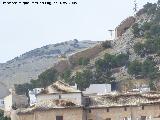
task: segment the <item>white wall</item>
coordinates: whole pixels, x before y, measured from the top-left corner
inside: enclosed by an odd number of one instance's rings
[[[10,95],[4,98],[4,110],[6,111],[10,111],[12,107],[12,95]]]
[[[112,92],[111,91],[111,84],[92,84],[88,87],[90,88],[88,88],[82,93],[87,94],[104,94]]]

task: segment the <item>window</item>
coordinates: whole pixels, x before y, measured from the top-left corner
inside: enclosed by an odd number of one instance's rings
[[[109,112],[109,108],[107,108],[107,112]]]
[[[106,120],[111,120],[111,118],[106,118]]]
[[[63,116],[56,116],[56,120],[63,120]]]
[[[126,118],[125,116],[124,120],[128,120],[127,116]]]
[[[127,107],[126,108],[125,106],[124,111],[127,111]]]
[[[141,116],[141,120],[146,120],[146,116]]]

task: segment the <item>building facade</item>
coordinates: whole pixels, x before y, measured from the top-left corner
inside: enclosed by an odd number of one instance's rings
[[[11,117],[12,120],[160,120],[160,93],[154,92],[148,92],[142,93],[138,92],[118,93],[110,93],[103,95],[93,95],[85,96],[77,90],[69,87],[70,86],[66,84],[61,81],[58,81],[38,95],[38,99],[37,104],[34,105],[27,108],[21,109],[17,109],[16,111],[12,112]],[[78,95],[80,94],[81,96]]]

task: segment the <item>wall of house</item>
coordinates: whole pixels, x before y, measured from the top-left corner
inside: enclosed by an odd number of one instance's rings
[[[26,96],[22,95],[16,95],[10,94],[10,95],[4,98],[4,110],[7,111],[11,111],[13,105],[16,105],[16,107],[23,107],[28,105],[28,100]]]
[[[56,116],[63,116],[63,120],[86,120],[83,118],[85,118],[83,113],[83,109],[81,108],[75,108],[71,109],[57,109],[49,111],[36,111],[35,113],[31,114],[17,115],[18,116],[11,119],[12,120],[56,120]]]
[[[12,107],[12,95],[10,93],[10,95],[4,98],[4,110],[6,111],[10,111]]]
[[[73,102],[80,105],[82,104],[82,97],[81,93],[68,93],[66,94],[46,94],[38,95],[37,98],[37,102],[39,102],[45,100],[55,100],[60,98],[61,99],[68,100],[68,99]]]
[[[125,111],[125,107],[111,108],[109,108],[109,112],[107,112],[107,108],[95,109],[91,109],[91,113],[89,113],[89,110],[87,114],[88,120],[90,119],[93,120],[106,120],[107,118],[111,118],[111,120],[124,120],[125,116],[126,117],[131,120],[132,117],[132,120],[140,120],[141,116],[146,116],[147,118],[147,120],[158,120],[156,119],[160,120],[160,118],[153,118],[159,116],[160,114],[160,106],[158,105],[154,105],[150,106],[144,106],[144,110],[143,111],[141,106],[137,107],[126,107],[127,111]]]

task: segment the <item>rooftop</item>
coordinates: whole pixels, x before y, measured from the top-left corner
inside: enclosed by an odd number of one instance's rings
[[[81,91],[76,89],[68,84],[63,82],[63,81],[58,80],[58,81],[49,86],[40,93],[41,94],[45,94],[60,93],[74,93],[81,92]]]
[[[42,101],[38,103],[33,106],[29,107],[30,108],[18,109],[17,112],[19,114],[31,114],[35,112],[36,111],[43,111],[55,109],[59,109],[70,108],[79,108],[83,106],[81,106],[76,104],[70,101],[64,100],[60,99],[62,100],[48,100]]]
[[[90,107],[112,107],[129,106],[135,106],[140,105],[151,104],[160,103],[160,93],[150,92],[146,93],[124,93],[126,94],[118,93],[110,94],[94,96],[90,96],[91,100],[91,103]]]

